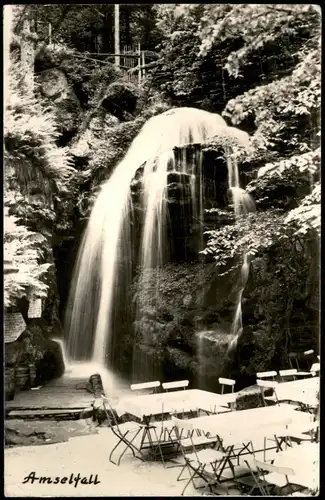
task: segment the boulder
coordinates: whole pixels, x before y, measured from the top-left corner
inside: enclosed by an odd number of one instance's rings
[[[68,81],[63,71],[53,68],[41,72],[39,76],[40,87],[42,95],[50,101],[54,106],[55,112],[57,116],[57,121],[62,133],[68,132],[73,133],[77,131],[78,126],[82,109],[79,101]]]
[[[5,366],[16,368],[26,366],[32,364],[36,366],[36,377],[35,384],[42,385],[53,378],[58,377],[64,373],[64,365],[63,356],[60,345],[47,337],[46,333],[40,324],[42,324],[40,319],[38,324],[34,322],[24,331],[16,341],[6,344],[5,355]]]
[[[69,97],[70,87],[66,77],[64,73],[60,69],[53,68],[41,72],[39,76],[41,89],[42,94],[56,102],[59,102]]]

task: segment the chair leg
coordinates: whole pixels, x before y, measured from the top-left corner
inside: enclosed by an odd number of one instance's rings
[[[118,435],[113,431],[113,434],[119,439],[118,443],[114,446],[110,453],[109,458],[109,462],[110,460],[113,464],[118,465],[117,463],[112,460],[112,456],[114,451],[117,449],[121,442],[125,442],[123,438],[128,434],[128,432],[122,437]]]
[[[177,478],[177,481],[185,480],[185,478],[183,479],[181,479],[181,477],[183,473],[187,466],[186,462],[185,464],[182,468],[182,469],[179,474]]]
[[[120,465],[120,463],[121,459],[127,450],[129,448],[130,448],[132,452],[134,457],[136,457],[133,447],[134,447],[133,442],[136,438],[141,430],[141,428],[139,428],[138,432],[137,432],[129,443],[125,448],[121,455],[120,456],[118,460],[118,465]]]
[[[186,484],[182,491],[181,496],[183,496],[185,491],[189,484],[193,481],[194,487],[195,487],[194,481],[193,477],[194,479],[195,472],[191,473],[191,469],[188,465],[188,463],[185,465],[187,465],[190,473],[190,478]]]

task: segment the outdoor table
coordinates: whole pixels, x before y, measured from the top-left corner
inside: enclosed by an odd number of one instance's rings
[[[290,401],[298,403],[303,407],[309,409],[317,406],[319,402],[316,395],[319,390],[319,377],[314,377],[310,378],[288,382],[284,382],[277,385],[276,390],[277,396],[279,401]]]
[[[217,435],[222,443],[223,447],[234,445],[240,443],[248,443],[257,437],[265,437],[274,436],[274,434],[285,434],[287,426],[294,420],[297,413],[292,405],[282,404],[281,405],[255,408],[224,414],[211,415],[192,419],[193,427],[197,428],[205,433],[213,436]],[[248,451],[247,444],[242,447]]]
[[[311,490],[316,490],[319,486],[319,454],[320,448],[319,443],[305,443],[298,445],[279,452],[274,460],[274,465],[292,468],[295,474],[287,477],[291,483],[300,485]]]
[[[207,412],[211,412],[218,408],[221,411],[225,411],[224,405],[226,400],[223,396],[229,396],[229,401],[233,400],[235,396],[233,394],[225,395],[217,394],[202,390],[196,389],[189,389],[180,391],[152,394],[141,395],[128,397],[121,399],[116,408],[116,412],[121,415],[123,413],[128,413],[140,419],[164,414],[187,412],[202,410]]]
[[[144,425],[144,429],[140,447],[144,447],[147,442],[149,448],[155,449],[159,448],[159,439],[156,434],[155,422],[151,423],[152,418],[157,417],[162,417],[167,414],[188,413],[200,410],[206,411],[207,413],[214,412],[225,412],[230,413],[221,405],[225,404],[225,395],[217,394],[202,390],[196,389],[191,389],[172,392],[132,396],[121,399],[115,408],[117,414],[122,415],[124,412],[130,414],[140,419]],[[231,393],[229,400],[233,401],[236,396]],[[152,439],[151,432],[155,433],[155,439]],[[170,443],[174,442],[170,440]]]
[[[221,476],[228,462],[235,478],[235,472],[231,460],[235,458],[239,461],[239,457],[243,454],[252,454],[258,451],[265,451],[265,446],[260,450],[254,450],[252,443],[255,438],[263,439],[269,437],[276,438],[277,435],[282,436],[286,435],[286,428],[294,419],[297,413],[292,405],[283,404],[279,406],[262,407],[224,414],[220,414],[204,416],[191,419],[192,427],[212,436],[217,436],[220,446],[225,454],[224,460],[219,469],[218,480],[222,482]],[[275,446],[271,447],[281,450],[279,442],[275,438]],[[251,444],[252,450],[248,449]],[[239,444],[239,449],[235,449]]]

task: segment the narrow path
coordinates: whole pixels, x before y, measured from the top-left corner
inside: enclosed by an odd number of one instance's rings
[[[64,375],[61,377],[51,381],[38,389],[32,389],[20,392],[16,394],[14,400],[6,402],[5,406],[6,410],[6,417],[10,419],[19,417],[24,418],[35,416],[45,416],[54,414],[58,415],[74,414],[77,419],[85,410],[90,410],[95,396],[90,392],[90,388],[87,377],[72,377]]]

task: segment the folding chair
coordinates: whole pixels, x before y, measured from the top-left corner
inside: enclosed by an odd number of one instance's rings
[[[271,401],[276,402],[279,406],[280,404],[277,396],[276,389],[278,382],[276,381],[271,381],[261,380],[257,379],[257,384],[260,388],[262,398],[264,407],[265,406],[267,406],[267,401]],[[264,394],[265,389],[269,389],[273,389],[273,395],[271,396],[267,396],[267,398]]]
[[[307,350],[303,353],[307,362],[308,366],[309,371],[310,369],[312,364],[312,360],[314,357],[314,350],[312,349],[308,350]]]
[[[108,424],[112,432],[118,439],[118,441],[111,451],[109,457],[109,461],[116,465],[120,465],[121,458],[129,448],[132,452],[134,457],[139,458],[143,461],[143,455],[141,451],[134,443],[135,439],[136,439],[140,432],[144,430],[144,425],[134,422],[128,422],[121,424],[118,423],[115,414],[111,401],[107,397],[101,396],[105,413],[107,418]],[[122,442],[125,446],[118,459],[117,462],[113,461],[112,458],[114,452],[118,447]],[[109,407],[111,414],[108,413],[107,406]],[[137,456],[135,452],[138,452],[140,456]],[[112,419],[114,424],[112,426]]]
[[[296,377],[301,377],[299,376],[307,377],[311,375],[311,373],[307,371],[299,371],[296,369],[289,369],[287,370],[281,370],[280,369],[279,374],[283,382],[285,378],[286,377],[290,377],[294,379],[292,380],[296,380]]]
[[[256,373],[256,377],[259,379],[272,378],[272,380],[275,380],[276,375],[277,377],[277,372],[275,371],[269,371],[265,372],[260,372]]]
[[[160,381],[154,381],[150,382],[140,383],[135,384],[131,384],[130,387],[131,391],[137,391],[135,392],[139,393],[139,391],[145,391],[143,390],[153,389],[153,391],[151,392],[155,393],[157,392],[157,388],[161,385]]]
[[[221,386],[221,395],[225,399],[224,403],[219,403],[221,404],[218,406],[223,406],[231,411],[237,410],[236,409],[236,396],[234,392],[234,388],[236,381],[232,379],[225,378],[219,377],[218,381]],[[225,388],[226,386],[231,387],[231,392],[229,393],[225,393]]]
[[[232,379],[224,378],[220,377],[218,380],[219,384],[221,384],[221,394],[224,394],[224,390],[225,386],[229,386],[231,387],[231,391],[232,393],[234,392],[234,388],[236,381]]]
[[[186,489],[191,482],[196,490],[198,487],[194,481],[194,477],[199,477],[209,486],[210,490],[213,483],[219,483],[220,478],[227,461],[227,453],[213,448],[209,448],[197,449],[207,445],[216,447],[217,445],[222,446],[219,437],[209,438],[202,436],[201,432],[197,433],[197,437],[194,435],[195,429],[191,419],[188,420],[171,417],[173,421],[179,441],[180,448],[185,462],[180,473],[177,478],[178,482],[180,480],[184,470],[188,469],[190,477],[182,491],[181,496],[183,496]],[[181,439],[181,431],[186,430],[189,437],[186,439]],[[231,464],[230,460],[228,459],[229,463]]]
[[[315,363],[311,366],[310,371],[310,372],[313,376],[317,376],[315,375],[319,374],[320,370],[320,363],[318,362],[319,363]]]
[[[166,414],[164,411],[164,405],[162,404],[161,416],[156,416],[145,432],[140,447],[142,450],[145,445],[144,441],[146,434],[149,439],[148,444],[151,449],[153,458],[156,458],[158,452],[164,467],[165,463],[164,459],[167,455],[169,459],[177,452],[179,448],[177,435],[176,435],[174,422],[170,419],[166,419]],[[150,430],[154,435],[155,440],[154,441],[150,435]]]
[[[253,458],[251,465],[246,461],[246,463],[250,470],[253,479],[262,496],[271,496],[276,489],[280,493],[285,487],[289,487],[291,494],[295,491],[292,484],[289,480],[288,476],[294,476],[295,474],[294,470],[288,467],[282,467],[260,461]]]
[[[181,389],[181,388],[185,390],[188,385],[189,385],[189,381],[187,380],[184,380],[180,381],[168,382],[162,383],[162,385],[163,389],[167,392],[172,389]]]
[[[309,426],[308,431],[305,426],[298,424],[293,423],[287,426],[287,436],[286,441],[292,448],[292,442],[300,444],[303,442],[317,442],[318,437],[319,425],[315,424]]]
[[[293,370],[295,364],[295,367],[298,369],[296,370],[300,370],[299,362],[298,358],[298,354],[296,352],[292,352],[288,354],[288,358],[290,366]]]
[[[280,370],[279,373],[280,376],[282,381],[285,380],[286,377],[293,378],[291,379],[296,380],[296,376],[298,371],[297,369],[288,369],[286,370]]]

